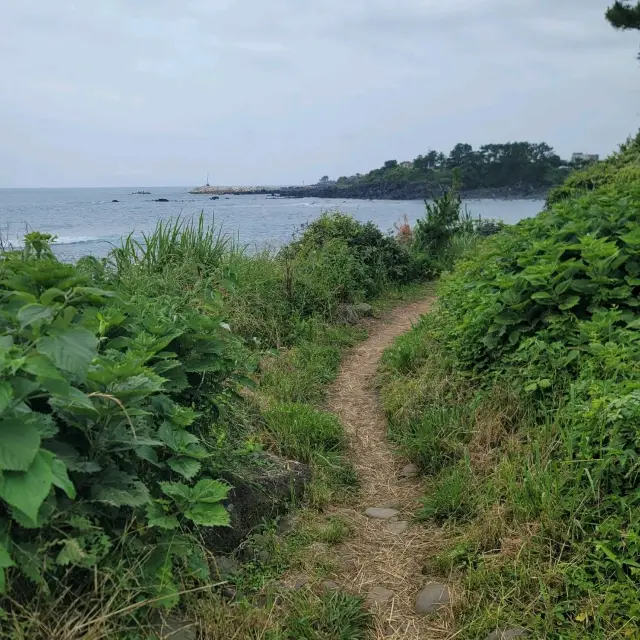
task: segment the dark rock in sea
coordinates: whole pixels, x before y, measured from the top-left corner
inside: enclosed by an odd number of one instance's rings
[[[291,503],[300,499],[311,476],[310,466],[298,462],[286,460],[270,454],[264,454],[252,468],[242,470],[236,473],[222,474],[224,479],[233,486],[225,503],[230,515],[230,527],[200,528],[199,533],[209,550],[225,552],[235,550],[251,531],[263,523],[287,512]]]
[[[166,198],[159,198],[154,200],[156,202],[168,202],[170,201]]]
[[[219,196],[213,196],[209,198],[212,200],[218,200],[219,198]]]
[[[120,201],[116,199],[114,199],[110,202],[114,203],[118,203]]]

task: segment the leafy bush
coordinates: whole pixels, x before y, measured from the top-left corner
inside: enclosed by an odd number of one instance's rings
[[[475,249],[480,239],[497,233],[505,227],[503,222],[492,220],[474,219],[468,210],[463,207],[459,192],[459,181],[456,177],[451,189],[431,203],[425,201],[425,217],[417,220],[412,236],[411,250],[422,271],[430,276],[435,276],[444,271],[450,269],[459,258]]]
[[[438,310],[385,358],[397,379],[387,383],[385,394],[395,435],[420,459],[424,441],[415,438],[421,422],[404,405],[417,406],[426,420],[451,407],[452,400],[466,406],[469,393],[495,394],[502,387],[518,402],[517,411],[505,406],[521,430],[517,438],[508,438],[504,429],[479,451],[475,426],[471,442],[440,428],[426,447],[440,455],[424,461],[431,473],[441,468],[442,453],[457,441],[473,454],[474,473],[465,482],[462,462],[451,456],[422,514],[465,521],[477,514],[474,527],[486,535],[488,549],[534,520],[538,529],[512,562],[493,568],[483,561],[468,573],[469,589],[478,595],[471,614],[477,622],[480,601],[487,616],[506,605],[493,597],[493,584],[505,584],[509,606],[526,612],[528,625],[547,638],[607,638],[640,634],[637,611],[638,549],[635,541],[640,538],[639,466],[640,448],[636,426],[640,419],[638,388],[640,381],[640,181],[628,179],[637,168],[613,163],[615,176],[578,197],[561,199],[535,218],[506,229],[484,242],[441,283]],[[428,369],[428,351],[447,354],[454,369]],[[394,391],[403,381],[420,394],[403,402]],[[464,491],[479,491],[487,503],[479,513],[477,504],[468,503]],[[492,628],[473,622],[461,637],[478,637]],[[406,346],[423,341],[414,358]],[[456,400],[456,387],[466,387],[468,392]],[[480,534],[469,528],[466,537],[477,541]],[[531,583],[532,570],[541,577]],[[433,392],[442,385],[451,391]]]
[[[361,287],[365,296],[369,296],[380,292],[386,282],[405,283],[412,281],[420,275],[410,254],[402,244],[398,242],[390,235],[384,235],[372,222],[362,223],[349,216],[336,212],[324,214],[314,221],[302,227],[302,235],[288,246],[289,253],[294,256],[309,251],[320,250],[337,241],[337,247],[341,244],[363,265],[366,278]]]
[[[190,542],[189,531],[195,526],[225,526],[229,518],[221,503],[230,487],[206,475],[215,446],[209,437],[208,421],[216,412],[216,397],[232,392],[246,372],[233,356],[232,337],[221,325],[219,297],[214,292],[196,309],[176,306],[174,299],[133,297],[124,301],[114,291],[87,286],[89,277],[73,266],[58,263],[44,247],[0,258],[0,422],[0,526],[2,534],[0,547],[1,591],[11,590],[13,598],[25,597],[34,587],[47,590],[72,569],[76,587],[95,578],[94,571],[117,566],[119,557],[128,554],[139,558],[132,578],[144,593],[162,597],[157,603],[168,607],[177,601],[181,583],[190,579],[206,579],[208,569],[200,546]]]

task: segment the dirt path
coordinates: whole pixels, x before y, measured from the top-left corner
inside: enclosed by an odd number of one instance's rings
[[[441,542],[440,532],[421,525],[411,525],[411,519],[423,490],[419,478],[403,478],[400,471],[409,463],[394,452],[386,437],[386,421],[373,385],[380,357],[395,337],[410,329],[413,322],[430,309],[433,299],[428,299],[398,308],[384,321],[373,325],[368,340],[355,349],[345,362],[329,393],[329,409],[339,416],[348,434],[352,461],[358,473],[362,485],[358,505],[334,510],[352,522],[354,533],[340,548],[340,568],[334,578],[343,589],[364,595],[375,613],[376,638],[391,638],[411,640],[441,640],[451,636],[451,616],[448,606],[442,607],[436,616],[426,617],[415,613],[416,596],[431,580],[422,573],[425,558],[435,552]],[[365,515],[366,508],[391,507],[400,513],[388,519],[375,519]]]

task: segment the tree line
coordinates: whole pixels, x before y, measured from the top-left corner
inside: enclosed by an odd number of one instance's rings
[[[497,189],[502,190],[506,189],[522,192],[547,189],[562,182],[571,170],[582,163],[563,160],[547,143],[510,142],[499,144],[493,143],[483,145],[476,149],[468,143],[457,143],[448,154],[432,150],[409,161],[388,160],[380,167],[366,173],[340,177],[333,181],[324,175],[316,186],[344,191],[374,188],[384,192],[393,191],[420,191],[419,196],[428,195],[429,190],[439,191],[450,187],[457,175],[462,190]]]

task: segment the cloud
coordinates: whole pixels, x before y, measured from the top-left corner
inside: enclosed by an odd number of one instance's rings
[[[573,0],[329,0],[117,0],[100,2],[19,0],[4,8],[0,29],[0,137],[0,186],[32,185],[44,175],[51,185],[116,184],[145,170],[154,183],[191,184],[208,170],[224,183],[286,183],[365,171],[390,158],[412,158],[429,148],[448,149],[461,140],[475,144],[512,139],[546,140],[565,156],[576,149],[605,153],[638,127],[636,34],[615,32],[605,21],[603,0],[581,0],[579,11]]]

